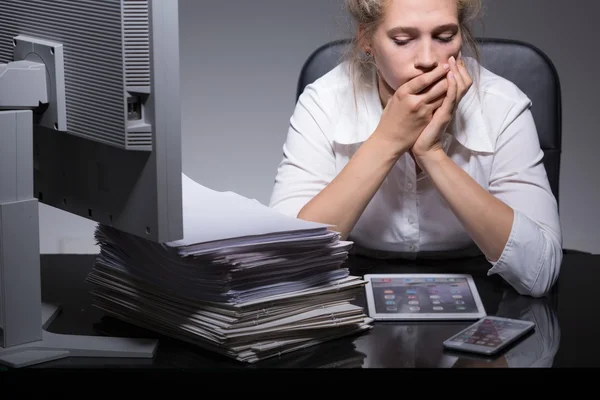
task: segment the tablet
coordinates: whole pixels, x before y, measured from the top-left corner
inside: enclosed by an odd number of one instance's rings
[[[376,320],[473,320],[485,317],[486,313],[472,276],[468,274],[368,274],[364,276],[366,283],[365,287],[369,316]]]

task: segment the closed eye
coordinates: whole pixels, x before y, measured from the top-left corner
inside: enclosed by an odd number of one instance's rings
[[[454,39],[455,35],[451,35],[453,36],[447,36],[445,37],[441,36],[436,39],[442,42],[445,43],[451,42]]]
[[[456,35],[453,35],[449,36],[439,36],[435,38],[438,41],[442,43],[450,43],[454,39]],[[411,39],[402,40],[400,39],[393,39],[393,41],[396,45],[401,46],[408,45],[406,44],[410,43]]]
[[[409,40],[405,40],[393,39],[394,43],[399,46],[402,46],[407,44],[411,41]]]

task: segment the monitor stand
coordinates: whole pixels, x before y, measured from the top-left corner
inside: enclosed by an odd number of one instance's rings
[[[60,308],[41,302],[41,284],[39,230],[39,204],[33,193],[34,162],[33,157],[33,109],[38,105],[47,104],[45,79],[46,75],[44,64],[26,61],[19,61],[0,65],[0,364],[15,368],[28,366],[68,357],[153,358],[158,345],[158,339],[136,339],[94,336],[58,334],[46,331],[57,314]],[[6,81],[22,89],[15,92],[2,90]],[[13,104],[9,103],[13,93],[18,97]],[[43,82],[37,86],[31,82]],[[12,70],[19,74],[6,73]]]
[[[28,343],[5,348],[0,347],[0,363],[9,367],[16,368],[26,367],[69,357],[136,358],[153,358],[157,349],[158,341],[153,339],[134,339],[98,336],[73,335],[52,333],[46,330],[60,312],[60,307],[42,302],[42,324],[42,339]]]

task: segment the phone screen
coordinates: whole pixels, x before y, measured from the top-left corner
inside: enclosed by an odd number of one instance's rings
[[[533,327],[533,323],[526,321],[521,321],[509,319],[495,318],[488,318],[486,317],[446,341],[445,345],[452,348],[485,353],[492,353],[500,349],[528,331]]]

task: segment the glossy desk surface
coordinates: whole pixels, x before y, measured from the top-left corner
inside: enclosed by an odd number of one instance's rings
[[[488,314],[532,320],[537,324],[535,332],[504,353],[492,359],[461,357],[446,352],[442,346],[443,340],[469,325],[471,322],[375,322],[372,330],[360,335],[341,339],[252,365],[242,364],[176,340],[163,337],[105,316],[90,303],[89,286],[83,281],[93,262],[94,255],[42,255],[42,288],[44,301],[62,304],[62,314],[49,326],[49,331],[60,333],[144,337],[157,337],[161,339],[155,359],[95,359],[69,358],[36,365],[30,368],[59,368],[116,367],[151,368],[155,367],[196,368],[255,368],[338,367],[388,368],[513,367],[592,367],[600,365],[600,255],[565,254],[559,282],[550,296],[540,299],[519,295],[497,276],[486,276],[489,264],[481,258],[438,262],[409,262],[383,261],[353,256],[347,262],[352,274],[361,276],[367,273],[392,272],[437,272],[468,273],[473,275]],[[365,304],[362,297],[356,300],[361,305]]]

